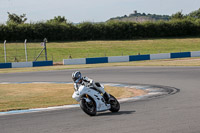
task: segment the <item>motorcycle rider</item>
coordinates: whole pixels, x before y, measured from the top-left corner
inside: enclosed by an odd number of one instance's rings
[[[92,88],[93,87],[103,94],[103,96],[106,102],[109,103],[110,101],[110,95],[106,92],[105,91],[100,85],[100,84],[95,82],[91,79],[87,77],[82,77],[81,72],[79,71],[74,72],[72,74],[72,78],[74,82],[74,87],[75,91],[77,91],[81,85],[87,86]]]

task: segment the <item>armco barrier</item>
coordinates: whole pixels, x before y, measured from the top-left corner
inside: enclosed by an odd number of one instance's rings
[[[88,58],[72,59],[63,59],[63,63],[64,65],[87,64],[104,63],[122,62],[136,61],[149,60],[166,59],[174,58],[178,58],[195,57],[200,57],[200,51],[195,51],[191,52],[187,52],[171,53],[164,53],[156,54],[142,55],[138,55],[122,56],[103,57],[92,58]]]
[[[99,57],[97,58],[86,58],[86,64],[91,64],[104,63],[108,63],[108,57]]]
[[[170,59],[170,53],[162,53],[160,54],[150,54],[150,60],[154,60],[163,59]]]
[[[108,57],[108,61],[109,63],[116,62],[129,62],[129,56],[110,56],[112,57]]]
[[[150,55],[132,55],[130,56],[129,57],[129,61],[139,61],[146,60],[150,60]]]
[[[191,53],[191,57],[200,57],[200,51],[194,51],[192,52]]]
[[[34,61],[33,63],[33,67],[47,66],[53,66],[53,61]]]
[[[181,52],[179,53],[171,53],[171,58],[180,58],[191,57],[191,53],[189,52]]]
[[[31,62],[13,62],[15,63],[10,63],[12,64],[12,68],[16,68],[29,67],[33,67],[33,63]]]
[[[86,64],[86,59],[84,58],[80,58],[82,59],[63,59],[63,64],[73,65],[80,64]]]
[[[0,63],[0,68],[18,68],[29,67],[33,67],[48,66],[53,66],[53,61],[36,61],[34,62],[20,62],[6,63]]]
[[[0,68],[12,68],[12,64],[10,63],[0,63]]]

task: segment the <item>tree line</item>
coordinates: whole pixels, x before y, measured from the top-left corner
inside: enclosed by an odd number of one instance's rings
[[[198,36],[200,35],[200,9],[193,12],[189,15],[191,16],[181,14],[183,12],[178,12],[172,15],[172,19],[169,21],[144,22],[143,23],[131,22],[119,22],[111,21],[99,23],[83,22],[78,24],[74,24],[67,21],[64,17],[58,16],[45,22],[29,23],[24,23],[27,19],[25,14],[21,15],[12,14],[8,13],[8,20],[6,24],[0,24],[0,41],[6,40],[13,41],[22,41],[25,39],[32,41],[40,41],[44,38],[46,38],[50,41],[68,41],[91,40],[117,40],[145,38],[170,37]]]

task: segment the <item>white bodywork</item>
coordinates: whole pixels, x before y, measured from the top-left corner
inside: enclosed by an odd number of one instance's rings
[[[78,91],[75,91],[72,96],[72,99],[73,97],[76,101],[80,102],[82,96],[86,94],[93,98],[96,103],[96,110],[97,112],[102,111],[108,110],[112,107],[111,106],[110,104],[106,104],[104,101],[104,99],[101,94],[97,91],[88,87],[86,87],[82,85],[82,86],[79,87]]]

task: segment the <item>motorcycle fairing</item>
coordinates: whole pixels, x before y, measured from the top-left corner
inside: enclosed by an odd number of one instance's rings
[[[96,103],[96,108],[97,112],[108,110],[111,108],[110,104],[106,104],[104,100],[104,99],[100,93],[94,90],[84,86],[80,86],[78,91],[74,92],[72,97],[78,101],[78,102],[80,101],[82,96],[86,94],[93,98]]]

